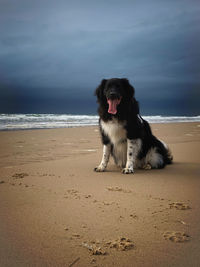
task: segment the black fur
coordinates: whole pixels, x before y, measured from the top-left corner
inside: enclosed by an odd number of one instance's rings
[[[137,157],[140,159],[144,158],[149,150],[156,147],[158,153],[162,155],[163,160],[163,164],[157,168],[163,168],[167,164],[172,163],[172,157],[168,149],[164,146],[162,142],[157,139],[152,133],[149,123],[142,118],[139,114],[139,105],[134,96],[135,92],[134,88],[127,79],[112,78],[114,79],[103,79],[100,85],[96,89],[95,94],[97,97],[97,101],[99,105],[98,109],[98,113],[100,117],[100,122],[102,119],[105,123],[115,118],[120,122],[125,122],[126,135],[128,139],[136,139],[140,138],[142,141],[142,147]],[[115,92],[117,97],[121,96],[121,101],[117,108],[117,113],[113,115],[113,114],[108,113],[108,105],[107,101],[109,93],[111,90]],[[104,133],[100,124],[100,130],[102,138],[102,142],[106,145],[110,143],[109,137]]]

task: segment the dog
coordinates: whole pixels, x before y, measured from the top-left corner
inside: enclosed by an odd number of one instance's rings
[[[139,168],[147,170],[164,168],[167,164],[171,164],[173,159],[171,152],[167,145],[162,141],[156,138],[152,133],[149,123],[140,116],[139,111],[139,105],[134,96],[135,90],[126,78],[114,78],[110,79],[103,79],[95,91],[95,96],[97,97],[99,120],[99,127],[103,145],[103,154],[101,162],[93,171],[102,172],[106,170],[110,155],[114,158],[114,162],[120,167],[122,168],[122,173],[127,174],[134,173],[135,169]]]

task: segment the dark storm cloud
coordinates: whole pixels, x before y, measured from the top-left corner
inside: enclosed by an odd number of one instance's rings
[[[78,99],[81,105],[81,99],[91,98],[94,89],[103,77],[127,77],[136,87],[137,96],[143,101],[158,99],[160,101],[180,101],[184,104],[185,99],[190,99],[191,103],[197,103],[191,99],[199,97],[200,86],[199,77],[199,65],[200,55],[199,51],[200,39],[199,30],[200,20],[199,16],[200,4],[196,1],[93,1],[27,1],[23,0],[17,1],[5,0],[0,2],[0,85],[1,95],[5,98],[15,95],[37,99],[44,98],[69,99]]]

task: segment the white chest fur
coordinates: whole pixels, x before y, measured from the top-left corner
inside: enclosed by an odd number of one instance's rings
[[[113,144],[116,144],[121,142],[125,140],[126,140],[127,136],[126,135],[126,131],[124,127],[125,125],[126,124],[115,119],[112,120],[107,122],[105,122],[101,120],[101,125],[102,129],[104,132],[109,138]]]

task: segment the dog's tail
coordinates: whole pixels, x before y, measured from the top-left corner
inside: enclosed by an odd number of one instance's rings
[[[167,151],[166,164],[172,164],[173,162],[173,156],[171,151],[169,147],[168,147]]]
[[[172,153],[170,149],[166,143],[160,140],[163,145],[165,149],[164,158],[165,164],[172,164],[173,162],[173,157]]]

